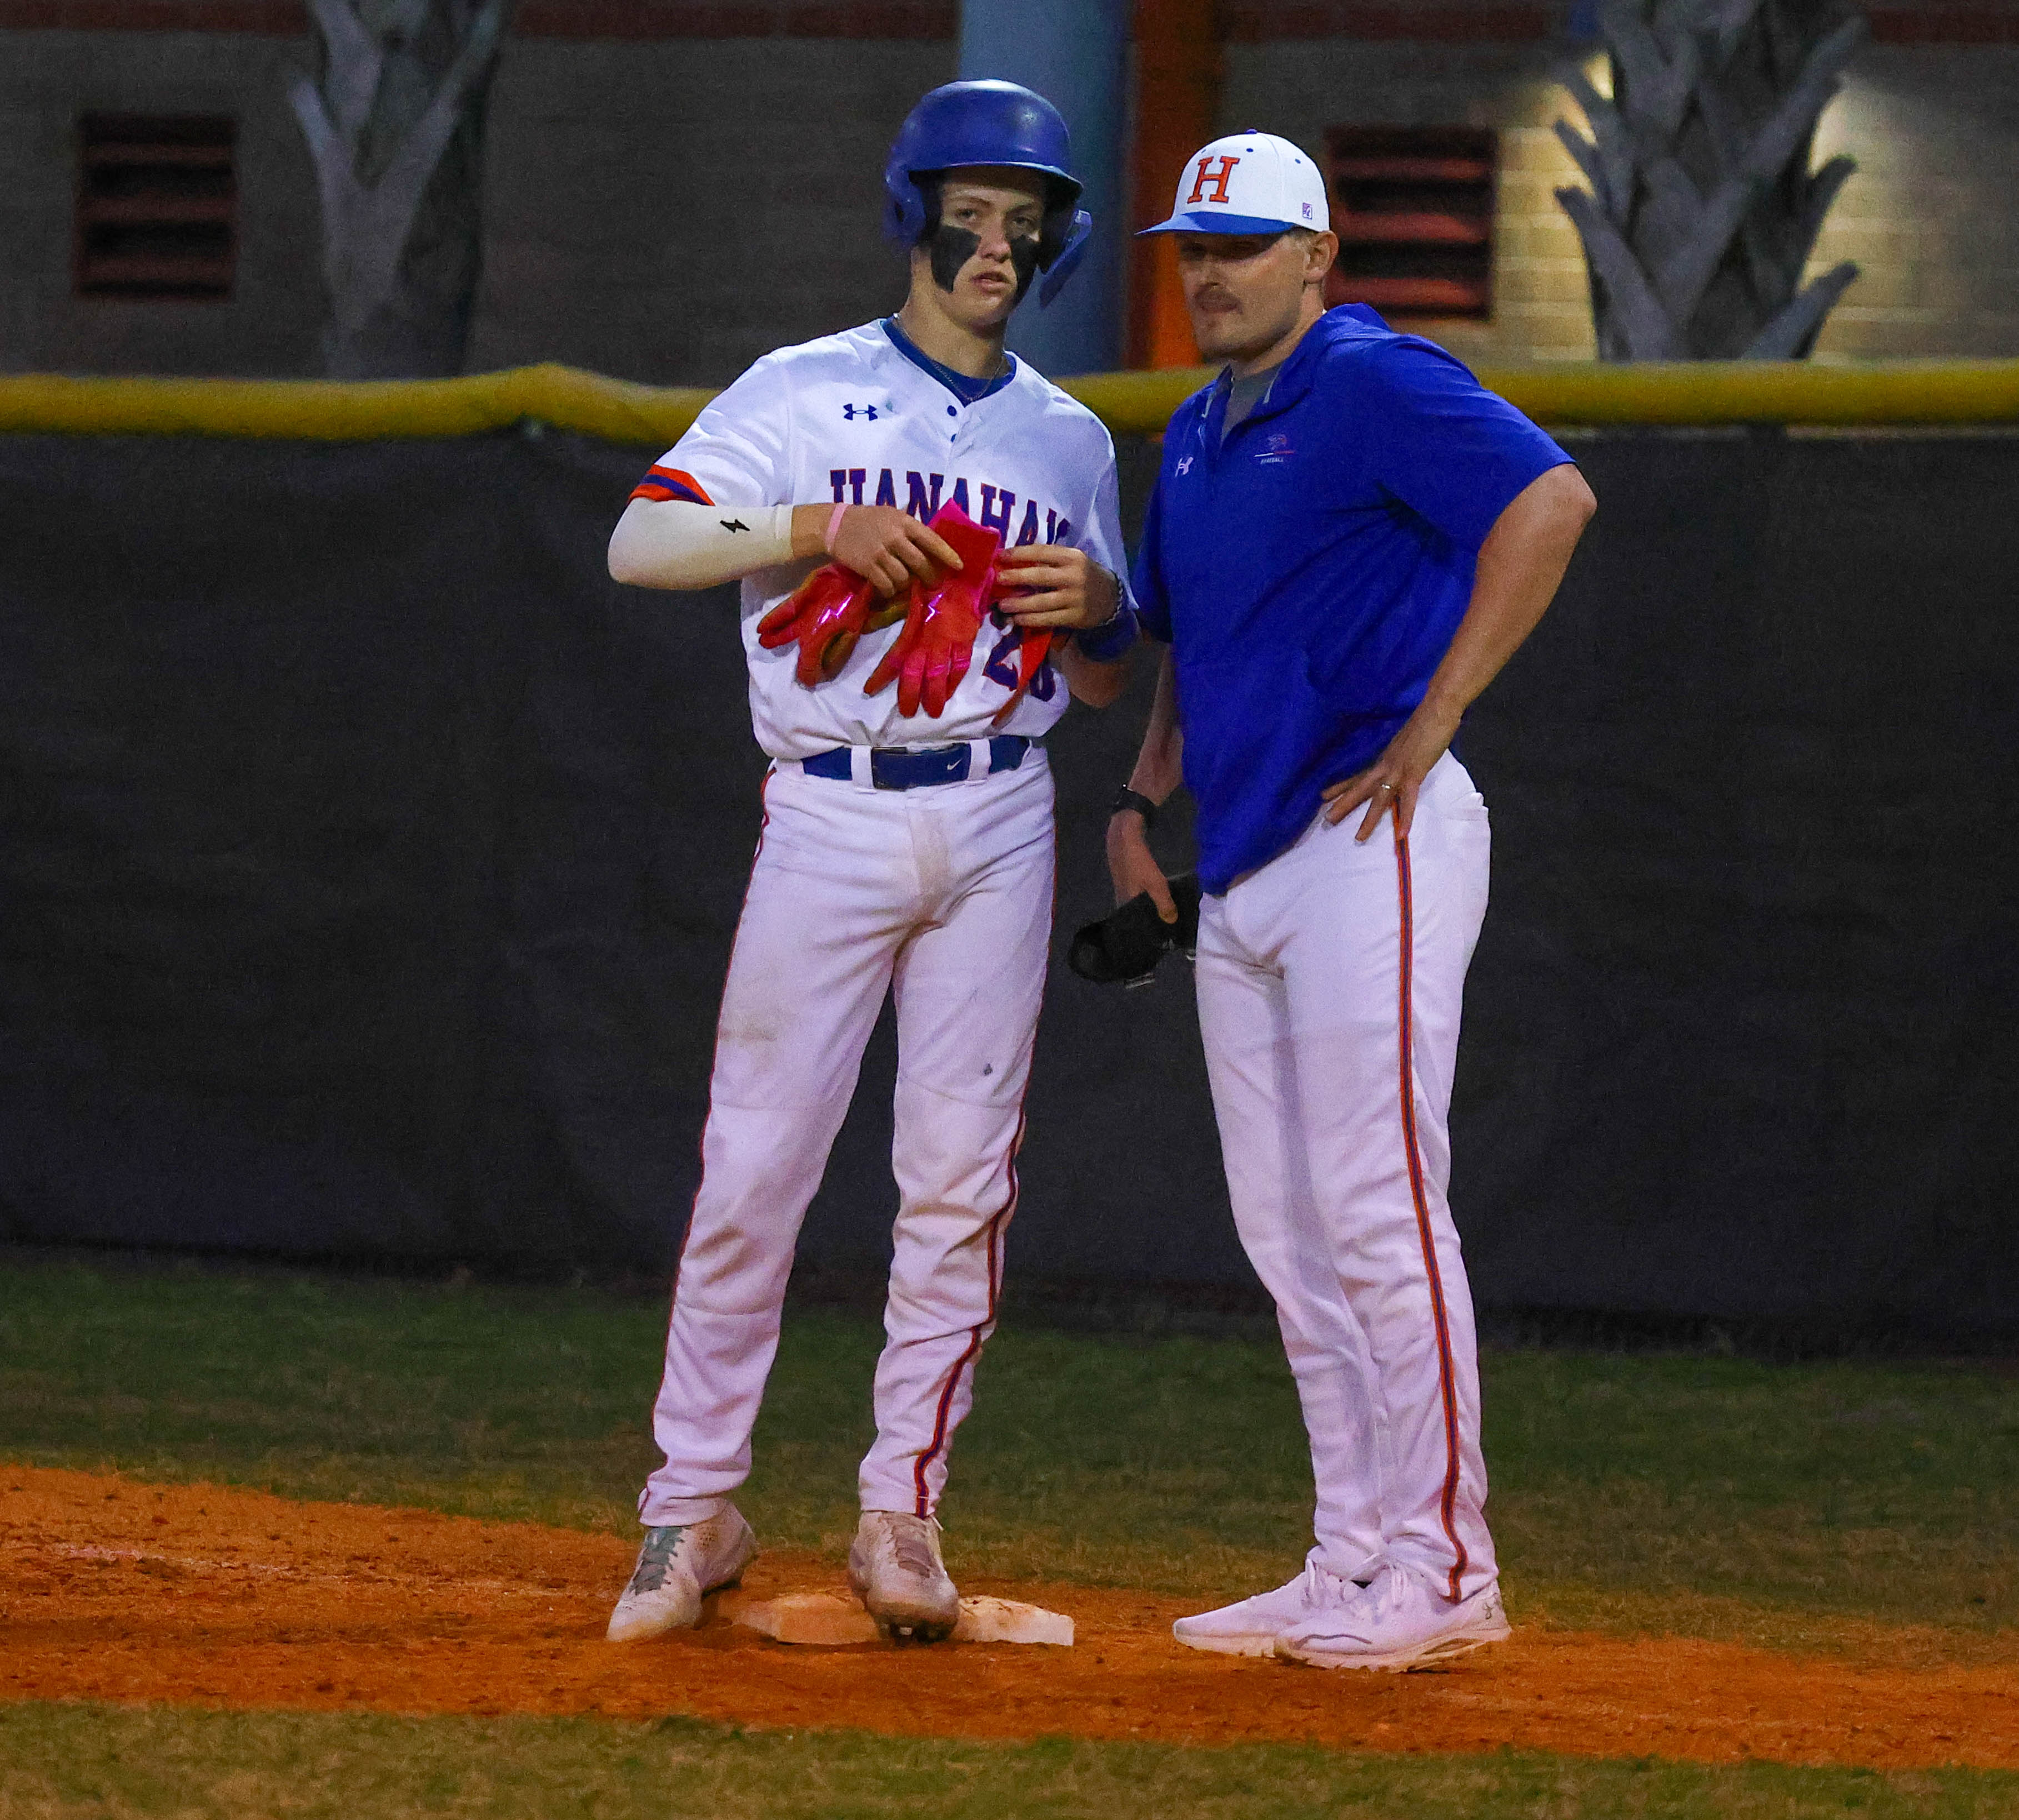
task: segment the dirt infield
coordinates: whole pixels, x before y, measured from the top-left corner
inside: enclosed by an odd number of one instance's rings
[[[1724,1644],[1531,1630],[1442,1672],[1404,1677],[1332,1673],[1198,1655],[1173,1644],[1168,1626],[1189,1602],[1159,1595],[1023,1583],[973,1582],[964,1589],[1030,1599],[1074,1616],[1078,1647],[792,1649],[722,1622],[662,1643],[614,1647],[600,1641],[609,1603],[631,1564],[629,1539],[362,1506],[302,1503],[215,1486],[160,1488],[114,1477],[0,1468],[0,1699],[89,1699],[238,1707],[658,1716],[676,1712],[766,1727],[850,1727],[909,1735],[1012,1738],[1056,1734],[1199,1744],[1280,1741],[1419,1752],[1533,1747],[1584,1754],[1908,1767],[1952,1764],[2019,1769],[2019,1678],[2011,1663],[1904,1669],[1876,1645],[1869,1659],[1796,1658]],[[803,1554],[763,1557],[746,1583],[759,1594],[832,1587],[836,1568]]]

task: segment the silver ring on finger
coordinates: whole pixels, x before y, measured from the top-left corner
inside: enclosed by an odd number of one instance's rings
[[[1376,787],[1378,791],[1383,791],[1394,793],[1397,788],[1394,784],[1384,781],[1377,784]]]

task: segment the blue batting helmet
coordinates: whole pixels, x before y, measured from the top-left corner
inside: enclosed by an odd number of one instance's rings
[[[1083,256],[1092,224],[1089,214],[1077,207],[1082,186],[1070,172],[1070,137],[1065,121],[1052,103],[1028,89],[1002,80],[974,80],[947,84],[926,94],[908,115],[891,149],[884,173],[886,233],[905,248],[916,245],[929,227],[927,200],[919,181],[959,167],[999,166],[1034,171],[1046,179],[1047,202],[1039,243],[1039,269],[1046,274],[1040,292],[1041,302],[1049,305]]]

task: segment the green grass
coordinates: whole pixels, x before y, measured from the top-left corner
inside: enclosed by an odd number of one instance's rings
[[[1046,1740],[1017,1746],[583,1720],[462,1720],[22,1704],[0,1706],[0,1820],[92,1816],[1368,1816],[1369,1820],[1606,1817],[2005,1816],[2019,1815],[2019,1776],[1588,1760],[1532,1753],[1423,1758],[1276,1746],[1216,1749]],[[2019,1382],[1966,1369],[1523,1350],[1485,1360],[1494,1514],[1516,1608],[1528,1618],[1823,1642],[1846,1617],[1933,1626],[1964,1651],[2019,1623]],[[0,1256],[0,1458],[629,1531],[636,1484],[653,1459],[643,1427],[664,1330],[662,1307],[593,1293],[89,1268]],[[988,1352],[948,1501],[955,1562],[966,1569],[1219,1594],[1285,1575],[1303,1550],[1310,1493],[1292,1386],[1273,1346],[1238,1340],[1108,1340],[1010,1328]],[[867,1386],[880,1335],[868,1319],[800,1310],[789,1319],[745,1505],[770,1541],[839,1550],[851,1527],[854,1465],[868,1438]]]
[[[1517,1617],[1821,1644],[1845,1619],[1923,1625],[2003,1648],[2019,1620],[2019,1379],[1967,1369],[1541,1351],[1492,1354],[1484,1362],[1493,1517]],[[488,1516],[628,1531],[637,1485],[654,1460],[644,1427],[664,1332],[663,1307],[594,1292],[89,1269],[14,1253],[0,1259],[0,1459],[253,1485],[292,1496],[404,1503]],[[953,1561],[965,1571],[1140,1586],[1211,1597],[1287,1578],[1307,1544],[1310,1488],[1293,1392],[1278,1349],[1246,1340],[1102,1339],[1010,1327],[982,1361],[976,1412],[960,1435],[946,1510]],[[806,1309],[790,1315],[743,1505],[768,1542],[839,1551],[852,1528],[854,1463],[868,1439],[868,1383],[880,1334],[871,1320]]]
[[[534,1820],[580,1815],[599,1820],[894,1820],[900,1816],[944,1820],[1307,1820],[1319,1815],[1368,1820],[1987,1820],[2019,1812],[2019,1775],[1956,1770],[1890,1775],[1849,1770],[1594,1760],[1513,1751],[1475,1757],[1374,1756],[1285,1746],[1209,1749],[1048,1739],[1020,1745],[885,1738],[849,1732],[751,1732],[680,1718],[644,1725],[587,1720],[408,1720],[374,1715],[242,1714],[69,1705],[0,1706],[0,1818],[162,1815],[190,1820],[264,1815],[364,1820],[422,1814]]]

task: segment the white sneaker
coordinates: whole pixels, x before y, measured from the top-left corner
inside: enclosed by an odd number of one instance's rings
[[[736,1583],[759,1552],[751,1528],[734,1506],[727,1506],[716,1515],[698,1524],[648,1528],[633,1575],[612,1612],[606,1635],[611,1642],[640,1640],[697,1625],[706,1594]]]
[[[1394,1672],[1427,1666],[1504,1639],[1511,1634],[1496,1583],[1453,1605],[1425,1575],[1390,1561],[1359,1596],[1345,1604],[1315,1611],[1287,1630],[1277,1641],[1274,1654],[1284,1659],[1325,1668],[1355,1668]]]
[[[937,1641],[951,1634],[959,1618],[959,1594],[943,1564],[937,1520],[900,1513],[865,1511],[847,1559],[849,1582],[883,1633],[893,1641]]]
[[[1278,1638],[1308,1615],[1328,1605],[1336,1606],[1358,1596],[1361,1589],[1356,1583],[1329,1572],[1312,1559],[1296,1577],[1283,1586],[1205,1613],[1180,1619],[1174,1622],[1172,1633],[1177,1641],[1195,1649],[1240,1656],[1269,1656],[1274,1653]]]

